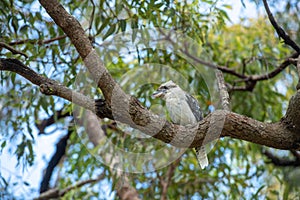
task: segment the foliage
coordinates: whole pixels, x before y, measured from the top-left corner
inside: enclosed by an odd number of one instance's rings
[[[143,69],[145,63],[156,63],[169,66],[187,78],[189,87],[193,88],[193,92],[200,102],[206,114],[210,112],[209,108],[213,104],[200,75],[186,60],[174,53],[154,48],[146,48],[130,57],[128,52],[123,55],[116,51],[118,45],[111,40],[113,35],[129,30],[159,27],[175,30],[179,30],[201,44],[207,56],[207,60],[236,70],[249,75],[263,74],[277,67],[291,51],[279,41],[272,27],[265,18],[250,19],[239,24],[230,25],[228,13],[231,6],[220,1],[153,1],[122,0],[114,1],[68,1],[61,2],[65,8],[80,21],[110,72],[116,80],[122,83],[125,91],[138,97],[143,104],[149,107],[158,101],[150,98],[154,85],[146,84],[141,87],[131,79],[123,76],[133,69]],[[257,145],[227,138],[219,140],[209,154],[210,166],[205,170],[200,170],[196,162],[194,152],[189,150],[183,155],[169,182],[168,199],[272,199],[292,196],[300,190],[291,180],[293,173],[298,174],[293,168],[291,173],[267,163],[262,153],[267,148]],[[83,67],[83,63],[70,41],[54,23],[37,1],[25,1],[3,0],[0,3],[0,40],[25,53],[28,57],[13,54],[5,49],[0,49],[0,57],[5,58],[18,58],[35,71],[72,88],[77,75]],[[34,124],[42,119],[47,118],[61,108],[70,109],[70,102],[54,97],[41,95],[38,89],[22,78],[10,72],[1,72],[0,109],[1,153],[9,148],[23,168],[41,160],[33,160],[39,150],[34,146],[38,135]],[[106,178],[93,186],[78,188],[67,194],[64,199],[96,197],[101,198],[109,193],[102,186],[106,184],[113,196],[117,177],[115,172],[95,159],[85,146],[91,145],[87,138],[81,140],[73,133],[68,145],[67,155],[61,163],[57,172],[58,186],[64,188],[77,181],[96,176],[100,173],[105,173]],[[253,92],[231,92],[232,111],[266,122],[277,121],[283,116],[288,100],[294,92],[293,84],[295,73],[292,69],[288,69],[273,79],[258,83]],[[130,182],[143,199],[159,199],[162,191],[160,177],[167,178],[169,166],[153,172],[142,174],[129,174]],[[297,33],[299,29],[297,6],[291,1],[283,7],[289,12],[278,12],[279,21],[293,33]],[[127,137],[114,130],[108,130],[107,135],[120,147],[139,142],[135,137]],[[68,120],[58,120],[51,132],[67,131]],[[0,174],[1,178],[0,185],[9,194],[11,183]],[[233,76],[226,74],[225,78],[228,83],[239,84]],[[157,76],[162,75],[161,71],[157,71]],[[94,93],[93,98],[101,96]],[[137,33],[133,31],[133,40]],[[149,139],[149,145],[155,139]],[[297,34],[293,35],[298,42]],[[106,126],[111,121],[105,121]]]

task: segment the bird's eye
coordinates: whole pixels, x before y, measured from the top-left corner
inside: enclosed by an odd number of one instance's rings
[[[166,86],[162,86],[161,89],[168,89],[168,87]]]

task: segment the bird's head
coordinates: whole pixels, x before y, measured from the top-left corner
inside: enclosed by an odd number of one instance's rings
[[[160,85],[158,89],[152,94],[152,97],[157,98],[165,98],[165,96],[172,92],[174,89],[178,88],[178,84],[177,86],[172,80],[170,81],[169,81]]]

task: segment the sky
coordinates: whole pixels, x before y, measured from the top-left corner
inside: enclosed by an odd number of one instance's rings
[[[28,197],[33,195],[38,196],[39,185],[42,177],[42,173],[55,150],[55,145],[66,132],[60,132],[45,136],[45,135],[38,136],[36,130],[34,134],[36,136],[35,138],[34,151],[36,154],[34,165],[25,169],[21,167],[16,167],[17,161],[16,157],[12,153],[8,152],[7,148],[2,152],[0,160],[0,174],[8,180],[11,185],[16,182],[21,183],[25,181],[31,185],[27,186],[24,184],[17,184],[17,186],[13,186],[14,191],[12,192],[15,194],[23,195]],[[255,3],[250,3],[246,0],[244,1],[245,7],[243,7],[241,1],[233,0],[228,0],[226,1],[221,1],[218,3],[222,4],[226,3],[232,5],[232,10],[228,10],[228,14],[232,21],[229,25],[239,22],[240,17],[254,18],[258,15]],[[30,191],[33,187],[36,191]],[[261,9],[260,13],[264,13]]]

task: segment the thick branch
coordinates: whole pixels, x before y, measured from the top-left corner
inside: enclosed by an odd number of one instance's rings
[[[218,86],[221,98],[221,102],[224,110],[230,111],[230,103],[229,96],[226,85],[225,86],[225,82],[223,74],[220,70],[216,70],[215,72],[218,84]]]
[[[281,123],[269,124],[262,123],[252,119],[234,113],[230,113],[222,111],[218,111],[210,115],[197,125],[200,126],[187,127],[177,126],[164,120],[145,109],[135,98],[131,98],[123,92],[119,86],[114,81],[93,49],[88,38],[84,33],[84,31],[77,20],[72,16],[55,0],[39,0],[49,14],[54,20],[64,31],[69,37],[81,56],[86,61],[86,65],[91,73],[99,80],[98,86],[102,91],[106,99],[109,108],[111,106],[113,118],[140,130],[147,134],[159,139],[167,143],[170,143],[176,146],[185,146],[195,147],[200,145],[205,135],[208,131],[212,133],[211,140],[218,138],[218,129],[222,129],[221,136],[228,136],[245,140],[281,149],[299,149],[299,136],[297,135]],[[224,127],[218,125],[215,127],[210,126],[210,122],[218,122],[218,118],[221,121],[225,119]],[[191,134],[191,130],[197,130],[195,135]],[[280,134],[274,134],[279,131]]]
[[[290,130],[299,134],[300,132],[300,91],[298,90],[296,94],[290,99],[289,105],[287,111],[287,112],[284,118],[282,118],[282,123],[286,124],[286,127]]]
[[[0,70],[9,71],[14,72],[22,76],[34,84],[38,86],[40,86],[40,91],[44,94],[49,95],[53,95],[61,97],[69,101],[79,105],[89,110],[94,110],[94,101],[80,93],[73,91],[70,89],[59,83],[58,82],[38,74],[28,67],[26,66],[21,62],[15,59],[4,59],[0,58]]]
[[[38,0],[41,4],[46,10],[47,12],[55,22],[64,32],[71,39],[72,43],[75,47],[83,60],[87,60],[87,62],[97,62],[95,63],[86,64],[86,65],[91,75],[92,75],[98,86],[102,91],[106,100],[110,105],[113,90],[116,89],[118,90],[119,86],[118,86],[101,61],[99,56],[93,57],[88,57],[93,51],[93,47],[88,37],[85,33],[79,22],[71,15],[67,12],[61,4],[56,0]],[[127,95],[123,94],[123,98]]]
[[[300,150],[300,135],[296,132],[287,128],[287,124],[281,121],[274,123],[264,123],[251,118],[227,111],[218,110],[210,114],[197,124],[189,126],[181,126],[173,124],[160,118],[144,108],[133,104],[131,108],[135,108],[135,115],[140,117],[135,122],[135,124],[131,124],[132,127],[136,128],[153,137],[178,147],[196,147],[202,144],[204,137],[206,142],[212,141],[221,137],[230,137],[255,143],[279,149],[291,149]],[[98,116],[101,117],[110,117],[111,115],[104,116],[103,113],[98,111],[102,109],[109,110],[103,102],[101,108],[96,108]],[[122,118],[118,118],[119,121],[126,122]]]
[[[72,132],[72,130],[69,130],[67,135],[62,138],[61,139],[56,145],[56,151],[49,162],[44,175],[42,181],[40,185],[40,193],[43,193],[48,190],[50,179],[52,175],[54,169],[57,165],[61,159],[65,154],[67,143],[68,140]]]
[[[135,98],[125,99],[116,96],[113,108],[102,102],[102,106],[98,107],[97,116],[102,117],[114,118],[120,121],[140,130],[149,135],[168,143],[181,147],[196,147],[200,145],[209,129],[217,135],[210,135],[209,141],[219,138],[219,133],[223,136],[228,136],[280,149],[299,149],[300,136],[296,130],[299,130],[300,110],[300,92],[298,92],[291,100],[286,117],[280,122],[272,124],[266,124],[231,112],[217,111],[207,117],[195,126],[185,127],[172,124],[152,113],[143,107]],[[42,76],[36,73],[32,70],[18,61],[10,59],[0,59],[0,70],[6,70],[16,72],[29,80],[35,84],[43,86],[42,92],[46,94],[55,95],[63,98],[84,107],[89,110],[94,111],[94,102],[89,98],[79,93],[73,91],[57,82]],[[223,127],[218,126],[217,122],[225,119],[225,123]],[[120,94],[117,90],[115,95]],[[222,129],[221,132],[216,129]]]
[[[297,65],[298,79],[298,83],[296,87],[298,91],[299,89],[300,91],[300,56],[299,54],[297,61]]]

